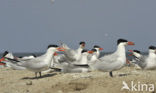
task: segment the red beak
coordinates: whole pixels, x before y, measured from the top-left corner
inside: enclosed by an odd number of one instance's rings
[[[5,58],[4,57],[0,59],[0,62],[5,61]]]
[[[133,54],[129,54],[128,56],[133,56]]]
[[[129,52],[133,52],[133,50],[128,50]]]
[[[55,56],[59,55],[55,52],[54,55]]]
[[[130,42],[129,40],[128,45],[135,45],[134,42]]]
[[[88,53],[92,54],[94,52],[92,51],[88,51]]]
[[[133,50],[127,50],[132,53],[133,53]],[[129,54],[128,56],[133,56],[133,54]]]
[[[64,51],[65,49],[61,47],[57,48],[58,51]]]
[[[102,51],[103,49],[104,48],[100,48],[98,49]]]
[[[0,61],[0,65],[5,65],[5,63],[1,63]]]

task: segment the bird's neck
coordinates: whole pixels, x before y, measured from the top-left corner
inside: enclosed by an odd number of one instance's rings
[[[124,58],[125,61],[126,57],[126,53],[125,46],[121,44],[122,45],[118,45],[116,52],[118,56]]]
[[[98,49],[97,51],[97,57],[101,56],[100,55],[100,51]]]
[[[87,64],[87,62],[88,60],[86,55],[82,55],[80,62],[80,63]]]
[[[80,47],[79,47],[76,52],[77,52],[75,56],[76,56],[76,60],[79,60],[81,57],[81,53],[83,49]]]
[[[51,62],[53,57],[54,51],[48,50],[47,51],[45,54],[45,61],[47,62]]]
[[[82,47],[81,49],[81,45],[77,50],[78,53],[81,53],[83,49]]]
[[[92,55],[90,62],[91,60],[91,62],[97,60],[97,56],[96,55]]]
[[[156,54],[150,51],[149,52],[149,57],[151,58],[155,58],[156,56]]]
[[[49,67],[54,67],[54,63],[55,59],[54,61],[54,56],[53,54],[51,61],[49,63]]]

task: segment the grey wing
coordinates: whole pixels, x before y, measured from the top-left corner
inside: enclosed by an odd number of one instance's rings
[[[110,63],[107,61],[108,62],[104,61],[102,62],[100,60],[96,61],[96,63],[94,65],[93,64],[91,68],[95,70],[106,71],[112,71],[114,68],[115,64],[110,62]]]
[[[147,64],[146,61],[147,56],[142,56],[138,62],[138,64],[141,68],[145,68]]]
[[[60,54],[57,60],[60,62],[64,62],[68,60],[67,59],[63,53],[61,56]]]
[[[75,61],[75,58],[74,57],[76,52],[74,50],[70,49],[69,49],[65,51],[64,50],[64,54],[67,59],[71,61]]]
[[[7,66],[8,64],[12,69],[17,70],[23,70],[27,68],[20,66],[19,66],[15,63],[9,62],[7,62]]]
[[[18,58],[18,61],[28,61],[32,59],[24,59]]]
[[[92,56],[91,54],[89,55],[88,55],[87,59],[90,60],[91,60]]]
[[[103,61],[111,63],[117,60],[118,56],[119,55],[113,54],[109,54],[111,55],[106,55],[98,59],[102,62],[103,62]]]
[[[40,60],[40,58],[37,58],[29,60],[25,61],[23,61],[16,63],[20,66],[27,67],[30,67],[40,65],[40,62],[41,64],[43,60]]]
[[[65,48],[66,49],[71,49],[68,47],[69,46],[64,43],[61,43],[61,47]]]

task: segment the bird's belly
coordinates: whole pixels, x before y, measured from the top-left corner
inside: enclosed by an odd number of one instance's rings
[[[31,71],[38,72],[44,71],[48,69],[49,69],[49,65],[47,64],[35,64],[37,65],[33,65],[29,67],[26,68]]]
[[[146,65],[145,69],[156,69],[156,64],[155,60],[147,60],[147,67]]]
[[[121,69],[124,65],[124,63],[120,62],[116,61],[118,62],[114,62],[107,65],[103,64],[99,64],[96,66],[97,70],[103,71],[106,72],[117,70]]]

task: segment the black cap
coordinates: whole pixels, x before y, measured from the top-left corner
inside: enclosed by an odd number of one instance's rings
[[[155,50],[156,48],[155,46],[149,46],[149,49]]]
[[[140,54],[141,52],[138,50],[132,50],[135,52]]]
[[[86,44],[84,43],[86,42],[82,41],[78,44],[82,45],[80,44]]]
[[[10,52],[6,51],[4,52],[2,57],[4,57]]]
[[[48,48],[52,47],[56,47],[55,48],[59,46],[57,45],[49,45]]]
[[[97,50],[95,49],[93,49],[90,51],[97,52]]]
[[[117,41],[117,45],[120,45],[118,44],[125,42],[129,42],[127,40],[123,39],[118,39]]]
[[[87,50],[84,49],[84,51],[83,49],[81,53],[84,53],[89,51]]]
[[[34,54],[32,54],[33,57],[38,57]]]
[[[96,45],[94,45],[94,48],[100,48],[100,46]]]

